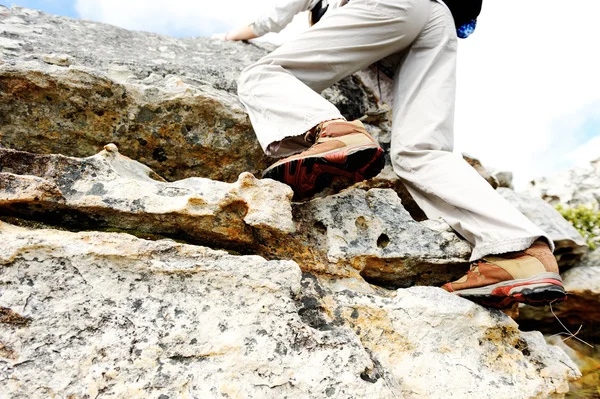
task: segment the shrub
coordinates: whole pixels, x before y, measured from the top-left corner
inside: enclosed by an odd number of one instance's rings
[[[565,207],[559,204],[556,208],[566,220],[568,220],[580,233],[586,241],[590,249],[594,250],[600,242],[600,212],[593,206],[588,206],[582,205],[573,208]]]

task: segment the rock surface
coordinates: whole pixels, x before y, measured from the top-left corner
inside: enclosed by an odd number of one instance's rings
[[[542,200],[527,194],[521,193],[517,193],[507,188],[498,188],[499,193],[528,218],[548,234],[555,244],[556,248],[554,253],[560,266],[572,266],[578,263],[581,258],[588,250],[587,244],[578,231],[566,220],[560,214],[557,210]]]
[[[600,159],[591,163],[590,168],[575,168],[559,173],[556,176],[539,178],[532,181],[526,191],[535,196],[540,197],[553,205],[561,204],[570,207],[576,207],[580,205],[591,206],[595,206],[597,210],[600,205]]]
[[[463,154],[463,159],[470,165],[495,189],[496,189],[500,186],[497,178],[493,174],[489,173],[479,160],[468,154]]]
[[[561,350],[546,345],[540,333],[520,333],[515,323],[500,312],[490,311],[435,288],[418,287],[382,295],[348,289],[342,281],[324,286],[314,275],[302,275],[298,266],[290,261],[268,261],[256,256],[232,256],[223,252],[166,241],[148,241],[117,233],[75,233],[46,230],[29,230],[1,223],[0,236],[5,248],[0,255],[2,296],[0,306],[0,396],[31,399],[53,397],[114,397],[119,398],[216,397],[275,398],[289,397],[378,398],[468,397],[474,391],[480,398],[561,398],[568,388],[568,382],[580,374]]]
[[[191,178],[169,183],[145,166],[119,154],[115,145],[107,145],[106,149],[94,156],[82,159],[55,155],[42,155],[0,148],[0,215],[24,218],[73,229],[116,229],[137,234],[167,236],[188,242],[280,259],[295,259],[304,270],[342,277],[361,277],[389,286],[440,285],[463,274],[470,254],[470,246],[449,229],[443,221],[415,221],[403,207],[400,198],[391,189],[352,190],[303,203],[294,204],[292,220],[291,191],[288,186],[268,179],[258,180],[248,173],[242,174],[236,183],[226,183],[200,178]]]
[[[538,332],[521,333],[512,319],[432,287],[390,288],[440,284],[463,275],[471,249],[442,222],[427,220],[390,169],[368,183],[302,203],[290,204],[290,188],[272,181],[255,179],[249,172],[258,173],[269,163],[257,144],[248,119],[235,94],[238,72],[270,50],[265,45],[220,42],[204,38],[178,39],[53,16],[18,7],[0,7],[0,216],[0,241],[0,398],[220,398],[427,398],[450,397],[515,398],[562,398],[578,371],[561,350],[546,344]],[[378,103],[364,74],[357,74],[322,93],[350,119],[360,118],[386,150],[390,142],[389,107]]]
[[[586,254],[578,265],[580,267],[600,267],[600,248],[597,249],[592,251]]]
[[[564,282],[566,288],[570,294],[568,301],[562,307],[557,304],[555,312],[559,317],[564,318],[571,324],[584,323],[589,327],[589,323],[593,323],[600,327],[600,296],[600,265],[586,267],[577,267],[569,270],[562,275]],[[596,329],[600,334],[600,328]]]
[[[172,183],[167,183],[149,168],[120,154],[115,145],[107,145],[105,150],[92,157],[80,159],[58,155],[42,155],[0,148],[0,214],[24,217],[56,225],[63,225],[87,229],[115,228],[124,230],[170,236],[225,248],[248,250],[258,245],[257,236],[262,233],[287,234],[294,231],[290,203],[292,192],[288,186],[271,180],[258,180],[248,173],[242,173],[236,183],[225,183],[202,178],[190,178]]]
[[[374,188],[388,188],[394,190],[400,198],[403,206],[415,220],[420,221],[428,220],[425,214],[412,197],[405,185],[395,173],[388,159],[386,159],[386,164],[380,174],[369,180],[357,183],[352,187],[367,190]]]
[[[513,173],[509,171],[502,171],[496,170],[492,168],[487,168],[488,172],[498,181],[498,187],[502,187],[509,188],[514,190],[513,179]]]
[[[427,284],[434,281],[440,284],[454,277],[458,278],[466,271],[471,248],[466,242],[458,238],[445,222],[433,220],[418,222],[405,210],[398,195],[392,189],[372,189],[368,191],[354,188],[337,194],[294,205],[294,219],[298,221],[298,234],[313,250],[323,253],[331,264],[350,265],[369,281],[388,286],[399,287]]]
[[[237,78],[242,69],[268,53],[269,48],[253,44],[226,42],[206,38],[178,39],[142,32],[133,32],[103,24],[49,15],[15,6],[0,13],[0,124],[0,144],[8,148],[41,153],[58,153],[70,156],[86,157],[99,152],[106,143],[115,143],[125,155],[144,163],[169,180],[197,176],[226,181],[235,181],[240,173],[247,171],[256,174],[271,162],[260,149],[245,111],[237,98]],[[377,108],[372,92],[362,85],[358,77],[349,77],[322,94],[339,107],[343,115],[351,119],[363,116],[370,108]]]
[[[565,287],[570,294],[566,302],[554,305],[554,311],[564,325],[573,332],[580,331],[576,336],[593,343],[599,342],[600,338],[600,249],[588,253],[578,262],[572,262],[573,267],[562,274]],[[551,177],[535,179],[526,190],[529,195],[538,196],[554,206],[559,204],[565,207],[592,206],[599,210],[600,188],[600,160],[591,163],[590,168],[576,168],[563,172]],[[566,333],[565,328],[548,312],[540,309],[528,308],[522,308],[518,322],[526,329],[534,329],[541,330],[549,334]]]
[[[577,331],[581,325],[581,330],[578,336],[593,342],[600,340],[600,264],[598,260],[600,256],[600,250],[596,250],[585,257],[580,265],[562,273],[563,284],[569,293],[568,299],[562,303],[553,306],[554,314],[573,332]],[[523,307],[520,312],[520,319],[527,328],[535,327],[548,333],[554,334],[565,331],[551,314],[540,308]]]
[[[570,394],[566,397],[573,398],[583,398],[590,399],[598,397],[599,394],[598,387],[600,387],[600,349],[597,345],[592,347],[574,339],[570,339],[566,336],[553,336],[547,338],[547,342],[560,348],[565,351],[582,372],[582,378],[576,381],[571,382],[571,387]]]

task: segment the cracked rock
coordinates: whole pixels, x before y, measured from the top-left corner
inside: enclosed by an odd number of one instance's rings
[[[392,287],[432,284],[439,285],[464,273],[470,250],[469,244],[457,237],[444,222],[428,220],[417,222],[408,214],[395,192],[389,189],[351,190],[332,196],[294,205],[293,219],[290,200],[292,193],[289,187],[269,179],[258,180],[248,173],[242,174],[236,183],[225,183],[202,178],[190,178],[170,183],[163,180],[149,168],[120,154],[116,146],[110,143],[102,152],[87,158],[75,158],[58,155],[35,154],[0,148],[0,215],[20,218],[72,229],[118,230],[130,232],[141,237],[164,236],[247,254],[260,254],[271,258],[296,260],[303,270],[335,276],[360,278],[361,274],[370,281]]]
[[[570,269],[562,274],[563,283],[569,295],[565,302],[553,305],[553,310],[557,317],[573,332],[580,330],[578,337],[595,342],[600,338],[600,250],[597,249],[585,256],[579,265]],[[560,326],[553,315],[545,309],[526,307],[521,309],[519,318],[527,328],[535,328],[553,334],[564,331],[564,327]]]
[[[591,206],[597,209],[600,205],[600,157],[585,168],[575,168],[562,172],[550,177],[544,177],[533,180],[527,188],[528,193],[532,195],[543,199],[553,205],[560,204],[567,207],[587,206]]]
[[[462,154],[463,159],[472,167],[478,172],[480,176],[486,180],[495,190],[500,186],[498,179],[485,168],[478,159],[470,155],[466,154]]]
[[[394,287],[441,283],[459,277],[466,269],[471,249],[467,242],[458,238],[448,225],[440,220],[415,221],[405,209],[398,195],[392,189],[372,189],[368,191],[354,188],[328,197],[315,199],[311,201],[294,205],[294,219],[298,221],[298,233],[314,250],[324,254],[324,258],[331,264],[350,265],[369,281],[382,285]]]
[[[175,236],[197,242],[209,243],[217,246],[245,250],[257,245],[256,233],[265,233],[287,235],[294,231],[290,200],[293,192],[287,186],[271,180],[258,180],[248,173],[242,173],[236,183],[225,183],[202,178],[191,178],[171,183],[166,182],[147,167],[120,154],[115,145],[108,145],[105,150],[92,157],[80,159],[56,155],[41,155],[0,148],[0,214],[24,217],[57,225],[69,225],[79,228],[113,228],[136,232]]]
[[[350,328],[358,337],[372,359],[375,368],[366,371],[365,379],[384,380],[385,384],[404,398],[436,398],[441,397],[466,398],[477,392],[477,398],[536,398],[561,397],[568,389],[568,382],[580,377],[580,373],[564,352],[556,347],[548,346],[539,332],[519,332],[516,322],[499,311],[488,310],[438,288],[428,287],[416,287],[401,289],[385,296],[372,292],[358,292],[340,282],[334,287],[326,281],[306,283],[305,277],[303,294],[319,297],[325,321],[336,328]]]
[[[0,256],[0,308],[27,323],[0,323],[0,396],[21,399],[112,396],[116,398],[183,397],[308,398],[405,398],[466,397],[475,390],[480,398],[519,398],[563,397],[570,380],[579,376],[575,367],[561,350],[546,345],[539,333],[520,333],[515,323],[500,312],[490,311],[436,288],[421,287],[395,291],[375,290],[357,280],[340,280],[321,283],[313,276],[303,275],[292,261],[268,261],[256,256],[231,256],[224,252],[168,241],[146,241],[126,234],[25,229],[0,222],[0,238],[4,246]]]
[[[294,299],[301,288],[299,267],[292,261],[268,261],[256,256],[231,256],[223,252],[166,241],[147,241],[116,233],[74,233],[49,230],[28,230],[1,223],[0,284],[0,397],[35,399],[53,397],[95,397],[108,395],[116,398],[179,397],[185,396],[213,398],[243,394],[247,398],[324,397],[326,391],[334,392],[337,398],[362,397],[394,398],[381,383],[375,385],[360,378],[361,372],[373,364],[357,338],[348,331],[342,335],[312,329],[300,319]],[[31,320],[25,325],[4,322],[4,308]]]
[[[0,144],[7,148],[40,153],[57,153],[79,157],[91,156],[101,150],[103,145],[110,142],[116,143],[125,155],[144,163],[169,180],[198,176],[223,181],[235,181],[241,172],[259,173],[273,161],[266,157],[259,145],[245,110],[236,95],[238,77],[243,68],[264,56],[273,48],[266,45],[219,41],[203,37],[179,39],[145,32],[135,32],[100,23],[55,16],[15,6],[0,15],[0,33],[10,29],[10,38],[0,37],[0,51],[5,50],[0,65]],[[322,93],[349,119],[359,118],[369,110],[377,108],[375,96],[355,77],[349,77]]]
[[[577,230],[566,220],[562,216],[557,210],[542,200],[527,194],[517,193],[508,188],[499,188],[498,192],[507,200],[535,224],[547,233],[554,242],[556,247],[554,254],[560,266],[574,266],[588,250],[586,242]]]
[[[236,183],[225,183],[202,178],[191,178],[169,183],[164,181],[149,168],[120,154],[116,146],[111,144],[95,156],[83,158],[36,154],[0,148],[0,215],[18,217],[73,229],[95,229],[127,231],[143,237],[147,234],[169,237],[244,253],[255,253],[274,258],[292,259],[298,262],[303,270],[343,277],[363,277],[375,283],[391,287],[406,287],[414,285],[439,285],[464,274],[471,247],[440,220],[415,221],[405,209],[396,193],[391,189],[351,190],[332,196],[294,205],[293,220],[290,200],[292,193],[288,186],[269,179],[258,180],[248,173],[242,174]]]

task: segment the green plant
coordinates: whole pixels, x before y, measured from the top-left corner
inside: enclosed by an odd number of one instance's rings
[[[576,228],[586,241],[590,249],[594,250],[600,242],[600,212],[593,206],[588,206],[582,205],[571,208],[558,204],[556,208],[566,220],[567,220]]]

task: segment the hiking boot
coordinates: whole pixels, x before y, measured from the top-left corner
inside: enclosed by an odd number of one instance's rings
[[[306,134],[305,140],[314,143],[308,150],[281,160],[277,162],[264,171],[263,178],[270,178],[288,184],[294,191],[296,199],[309,197],[330,185],[334,176],[341,176],[350,180],[352,184],[376,176],[384,167],[384,153],[378,143],[365,129],[362,123],[358,120],[351,122],[340,120],[334,120],[322,123]]]
[[[517,302],[535,306],[541,306],[556,302],[560,302],[566,299],[566,295],[554,256],[546,243],[542,241],[536,241],[531,247],[523,251],[509,253],[496,256],[488,256],[472,264],[471,269],[467,274],[457,281],[445,284],[442,288],[484,306],[502,309],[508,307]]]

